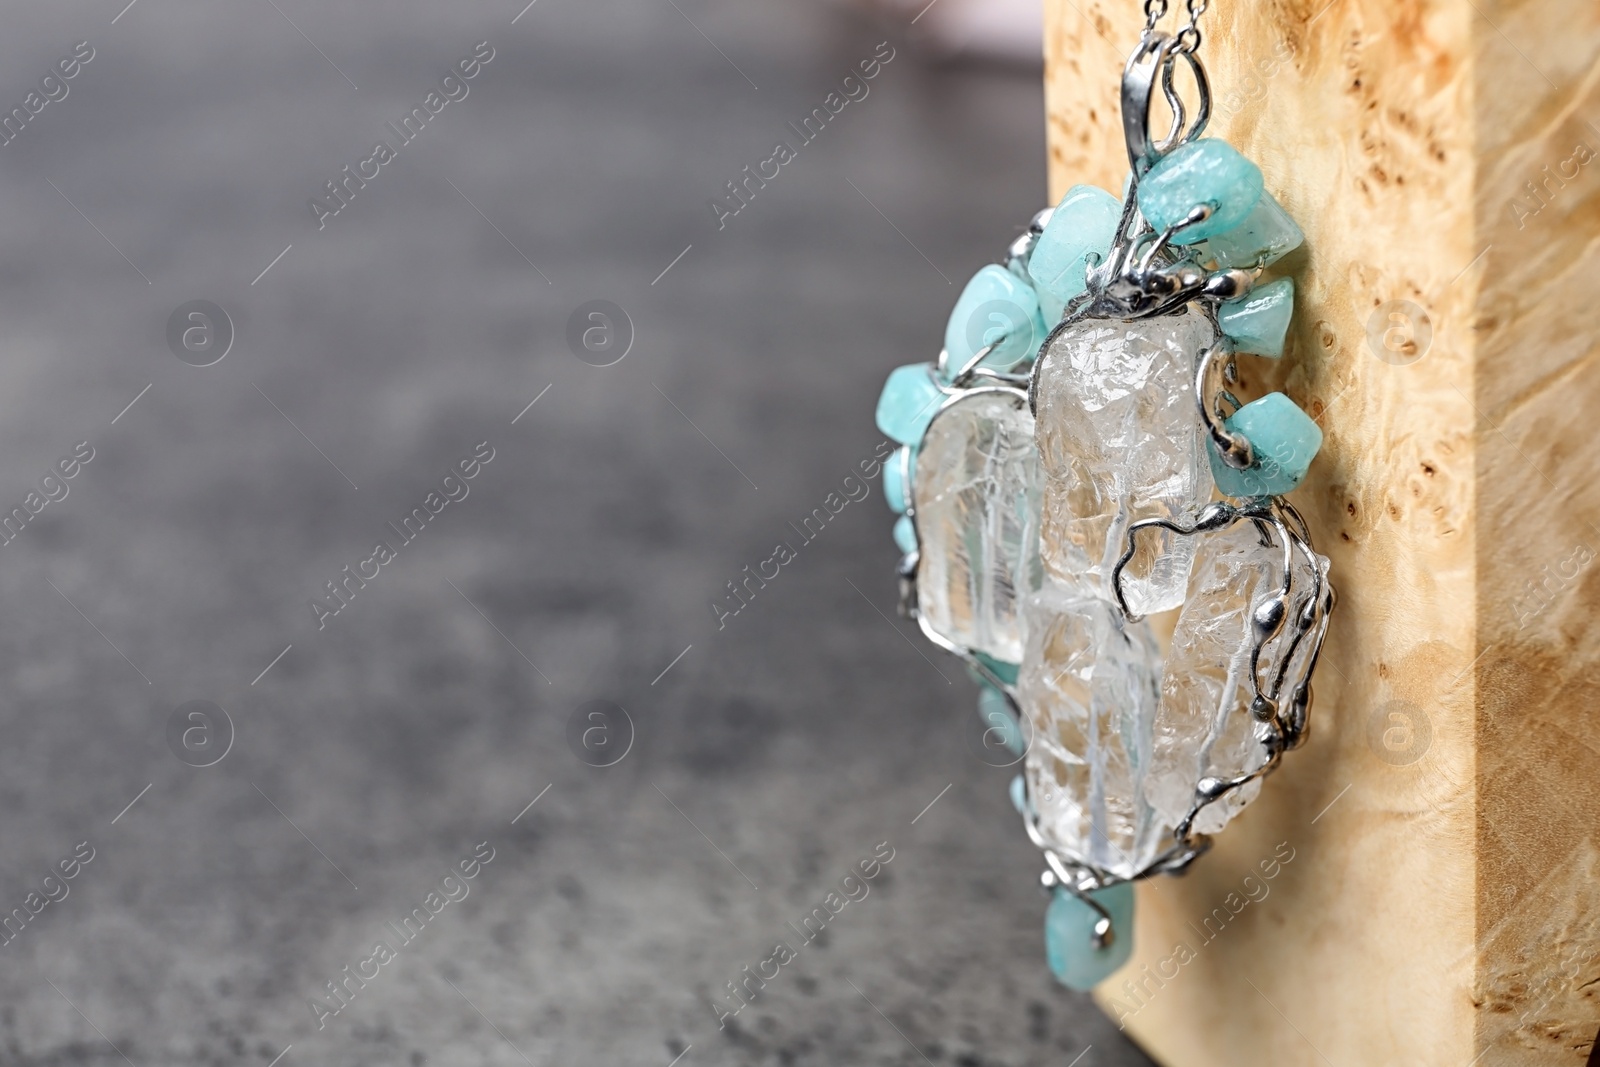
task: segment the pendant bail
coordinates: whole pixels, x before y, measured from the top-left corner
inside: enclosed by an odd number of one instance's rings
[[[1181,38],[1152,30],[1144,35],[1126,63],[1122,80],[1121,97],[1122,120],[1130,163],[1136,181],[1165,154],[1200,137],[1209,121],[1211,109],[1211,91],[1204,67],[1194,52],[1183,48]],[[1186,109],[1173,83],[1173,73],[1179,56],[1187,62],[1195,80],[1198,93],[1198,106],[1193,122],[1186,125]],[[1151,106],[1158,79],[1162,94],[1173,113],[1172,123],[1165,137],[1154,141],[1150,130]]]

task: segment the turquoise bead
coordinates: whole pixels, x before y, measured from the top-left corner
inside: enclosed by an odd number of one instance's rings
[[[1037,294],[1041,307],[1041,315],[1046,327],[1046,336],[1061,320],[1065,311],[1065,303],[1047,290],[1039,289]]]
[[[1044,325],[1038,298],[1032,285],[1001,266],[989,265],[979,270],[966,285],[949,318],[945,334],[945,380],[949,381],[982,347],[996,345],[980,365],[999,371],[1007,371],[1033,357],[1044,340]]]
[[[1227,465],[1212,444],[1210,456],[1215,482],[1219,490],[1230,497],[1243,498],[1278,495],[1291,491],[1301,483],[1322,442],[1322,432],[1315,422],[1284,394],[1275,392],[1243,406],[1224,422],[1228,429],[1244,435],[1251,443],[1256,458],[1251,467],[1240,470]]]
[[[1240,299],[1223,303],[1217,309],[1218,324],[1239,351],[1275,358],[1282,355],[1287,330],[1293,311],[1294,288],[1292,279],[1284,278],[1256,288]]]
[[[896,522],[893,529],[893,537],[896,544],[903,553],[909,553],[917,550],[918,544],[914,524],[909,516],[901,516]]]
[[[1005,695],[991,685],[985,684],[980,687],[978,703],[978,713],[985,727],[983,742],[986,748],[992,743],[1004,746],[1012,755],[1019,757],[1025,755],[1026,747],[1022,726]]]
[[[1006,684],[1015,686],[1020,672],[1020,665],[998,660],[982,652],[974,652],[974,656],[997,677]],[[977,671],[969,666],[968,673],[978,685],[987,684],[987,680]]]
[[[917,445],[945,397],[935,381],[932,364],[923,363],[897,367],[889,376],[877,405],[875,419],[878,429],[900,444]]]
[[[1078,185],[1072,187],[1054,210],[1029,259],[1029,273],[1038,292],[1049,294],[1064,305],[1087,289],[1086,273],[1092,258],[1095,263],[1104,262],[1120,221],[1122,206],[1115,196],[1097,187]]]
[[[1208,240],[1200,251],[1202,262],[1213,263],[1216,269],[1236,269],[1252,270],[1270,265],[1302,244],[1304,240],[1304,233],[1270,193],[1264,191],[1259,201],[1246,218],[1235,228]]]
[[[1026,789],[1022,774],[1017,774],[1011,781],[1009,789],[1010,798],[1015,808],[1019,814],[1026,816],[1027,808]]]
[[[911,480],[915,467],[916,448],[908,445],[896,451],[883,465],[883,491],[890,510],[896,514],[903,514],[909,509]]]
[[[1033,289],[1040,306],[1040,316],[1045,328],[1046,335],[1059,320],[1064,310],[1064,303],[1047,292],[1035,286],[1029,273],[1027,260],[1010,260],[1006,269]]]
[[[1028,261],[1012,261],[1008,268],[1032,285],[1040,305],[1041,317],[1046,329],[1046,336],[1063,317],[1065,310],[1065,302],[1043,287],[1034,284],[1028,272],[1031,253]]]
[[[1131,883],[1123,882],[1087,894],[1111,915],[1112,942],[1103,948],[1094,947],[1093,930],[1101,916],[1079,897],[1060,887],[1056,888],[1046,914],[1046,958],[1053,975],[1064,985],[1077,991],[1088,991],[1111,975],[1130,958],[1133,947],[1134,890]]]
[[[1211,216],[1174,234],[1172,242],[1177,245],[1191,245],[1232,229],[1244,222],[1263,195],[1264,187],[1261,170],[1228,144],[1216,139],[1201,139],[1179,147],[1156,163],[1140,180],[1137,197],[1141,213],[1158,232],[1182,222],[1196,206],[1209,203],[1213,209]]]

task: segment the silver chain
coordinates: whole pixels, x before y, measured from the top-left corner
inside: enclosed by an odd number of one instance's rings
[[[1202,38],[1199,28],[1199,22],[1209,6],[1211,0],[1187,0],[1188,23],[1174,35],[1177,42],[1175,53],[1194,54],[1202,44]],[[1160,21],[1168,12],[1170,0],[1145,0],[1144,7],[1146,17],[1145,34],[1153,32]]]

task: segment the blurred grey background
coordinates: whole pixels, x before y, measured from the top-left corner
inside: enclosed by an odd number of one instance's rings
[[[879,447],[871,411],[887,370],[935,354],[956,291],[1044,202],[1043,114],[1038,70],[963,53],[959,18],[919,45],[909,16],[776,0],[585,0],[202,4],[67,0],[8,7],[0,50],[0,109],[22,108],[27,122],[1,149],[0,511],[25,510],[1,553],[0,914],[14,916],[0,948],[0,1062],[10,1065],[371,1064],[1131,1064],[1147,1062],[1085,998],[1055,987],[1043,964],[1039,862],[1005,796],[1010,775],[972,754],[972,684],[893,613],[895,553],[877,480],[804,545],[793,529]],[[494,58],[319,231],[309,205],[483,41]],[[710,206],[883,43],[895,53],[869,87],[720,230]],[[713,1007],[876,848],[894,859],[724,1028]],[[343,978],[475,848],[494,858],[363,986],[334,1017],[311,1006]],[[201,299],[221,307],[235,334],[224,358],[178,358],[167,339],[173,311]],[[632,342],[621,362],[574,355],[568,319],[594,299],[622,307]],[[390,531],[483,441],[494,456],[408,545]],[[398,553],[321,628],[310,603],[384,540]],[[798,555],[720,630],[711,606],[785,540]],[[84,40],[94,52],[70,80],[39,83]],[[67,481],[55,465],[83,442],[94,456]],[[575,722],[590,700],[624,709]]]

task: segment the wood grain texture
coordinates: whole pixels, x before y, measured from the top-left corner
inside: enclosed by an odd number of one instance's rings
[[[1142,884],[1134,960],[1096,995],[1155,1057],[1174,1066],[1257,1064],[1584,1064],[1600,1022],[1600,708],[1595,613],[1600,596],[1600,488],[1589,427],[1600,419],[1600,299],[1600,8],[1586,0],[1221,0],[1206,17],[1205,55],[1219,105],[1211,129],[1261,164],[1269,187],[1307,232],[1307,245],[1274,268],[1297,279],[1297,316],[1282,363],[1243,358],[1245,399],[1281,388],[1319,419],[1327,440],[1307,482],[1294,496],[1332,566],[1340,598],[1317,683],[1312,736],[1188,876]],[[1132,0],[1047,0],[1046,52],[1052,194],[1081,181],[1119,190],[1127,168],[1117,100],[1118,73],[1142,20]]]
[[[1479,620],[1476,727],[1479,751],[1476,1005],[1479,1041],[1494,1050],[1483,1062],[1582,1064],[1600,1028],[1600,712],[1596,608],[1600,601],[1600,492],[1591,442],[1600,404],[1600,311],[1595,281],[1600,255],[1600,6],[1560,2],[1484,4],[1475,31],[1481,75],[1474,116],[1478,157],[1475,221],[1486,277],[1475,312]]]

